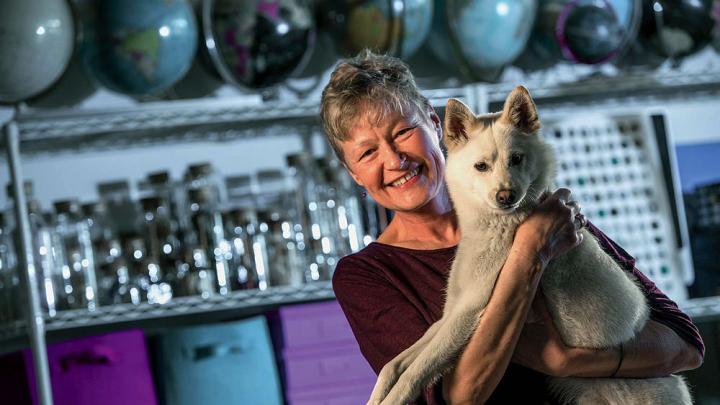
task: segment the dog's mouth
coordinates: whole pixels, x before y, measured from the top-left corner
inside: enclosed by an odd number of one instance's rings
[[[514,204],[508,205],[499,206],[497,205],[493,207],[493,210],[499,213],[506,214],[512,213],[513,212],[519,207],[520,203],[519,202]]]

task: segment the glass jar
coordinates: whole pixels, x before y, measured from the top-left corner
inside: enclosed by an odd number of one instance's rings
[[[23,187],[26,199],[31,238],[34,266],[36,270],[36,279],[40,296],[40,303],[43,310],[51,316],[55,316],[58,310],[68,308],[63,299],[62,284],[62,277],[58,263],[58,252],[53,243],[54,229],[51,221],[53,216],[48,217],[42,213],[40,203],[34,199],[33,187],[31,181],[25,181]],[[6,219],[15,248],[20,249],[20,234],[15,221],[15,215],[12,186],[8,183],[7,194],[10,198]],[[20,308],[25,308],[25,303],[20,301],[24,295],[21,291],[19,283],[20,271],[27,271],[19,268],[12,280],[18,287],[16,295],[20,299],[16,314],[22,315]]]
[[[8,219],[4,213],[0,212],[0,322],[12,321],[18,319],[21,315],[19,310],[21,307],[20,303],[18,266],[14,240],[13,235],[13,222]]]
[[[210,163],[199,163],[188,166],[183,179],[186,193],[196,189],[204,189],[205,197],[209,205],[218,206],[226,200],[221,185],[222,180],[219,175],[214,169]],[[187,204],[192,204],[192,201],[188,201]]]
[[[313,160],[306,152],[287,156],[288,170],[289,175],[296,187],[296,200],[301,208],[301,214],[307,234],[309,264],[306,281],[329,280],[336,264],[340,257],[351,252],[350,237],[352,231],[353,241],[357,241],[355,223],[348,231],[348,214],[346,204],[342,203],[339,191],[329,167],[323,159]]]
[[[149,253],[144,238],[137,236],[132,236],[125,241],[126,253],[129,264],[129,270],[130,278],[129,280],[131,301],[136,304],[142,301],[152,304],[165,304],[169,302],[173,296],[172,289],[169,284],[162,279],[162,272],[160,266]]]
[[[87,222],[81,215],[78,203],[74,200],[55,201],[54,205],[56,214],[54,219],[53,248],[58,254],[55,259],[60,260],[64,292],[64,297],[69,308],[82,308],[93,310],[97,307],[97,286],[95,265],[90,230]]]
[[[200,276],[200,272],[205,270],[210,271],[214,286],[213,291],[224,296],[231,291],[229,268],[228,260],[231,256],[230,247],[224,236],[224,228],[215,189],[209,185],[188,190],[188,200],[190,204],[190,223],[191,227],[187,235],[186,244],[192,253],[193,272],[196,276]],[[204,297],[211,292],[204,289],[201,293]]]
[[[184,231],[188,226],[189,220],[187,215],[184,184],[177,182],[173,182],[168,171],[159,171],[148,174],[146,180],[140,184],[141,197],[157,197],[167,213],[167,217],[170,222],[171,229],[177,240],[182,241]]]
[[[101,201],[105,204],[106,208],[108,221],[115,234],[120,235],[132,235],[138,233],[136,217],[137,219],[140,214],[137,204],[131,197],[130,186],[128,182],[123,180],[123,181],[106,182],[98,184],[98,191]]]
[[[145,245],[148,251],[147,253],[154,262],[159,265],[164,280],[172,286],[177,278],[177,269],[180,264],[182,259],[180,242],[177,237],[175,231],[175,224],[171,216],[170,210],[165,200],[159,197],[154,196],[141,199],[141,204],[143,208],[143,215],[140,222],[139,227],[145,240]]]
[[[223,214],[223,221],[225,228],[225,237],[229,244],[231,249],[231,255],[228,260],[230,272],[232,290],[238,290],[259,288],[259,279],[255,268],[254,249],[264,249],[264,245],[256,246],[258,242],[255,234],[255,230],[257,226],[257,220],[252,208],[235,208],[228,211]],[[266,285],[268,280],[263,279]]]
[[[299,211],[295,201],[295,190],[289,185],[287,177],[279,170],[264,170],[257,173],[259,191],[256,197],[258,224],[258,232],[264,236],[269,256],[266,271],[269,286],[277,286],[284,285],[299,286],[305,282],[305,273],[308,268],[305,238],[302,225],[299,220]]]
[[[99,301],[101,305],[109,305],[129,303],[137,304],[141,303],[139,290],[137,288],[133,289],[132,281],[130,277],[130,270],[123,252],[122,243],[117,239],[112,239],[107,242],[107,246],[100,251],[106,256],[96,265],[98,277]]]

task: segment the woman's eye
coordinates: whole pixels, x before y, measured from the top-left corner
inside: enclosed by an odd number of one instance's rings
[[[370,155],[374,150],[375,149],[368,149],[368,150],[362,153],[359,159],[360,160]]]
[[[511,155],[510,164],[511,166],[515,166],[520,164],[523,161],[524,155],[519,153],[514,153]]]
[[[484,172],[488,170],[488,166],[486,163],[482,162],[478,163],[477,163],[474,165],[475,169],[481,172]]]
[[[411,133],[409,132],[416,128],[416,126],[414,126],[412,127],[405,128],[399,131],[396,136],[401,136]]]

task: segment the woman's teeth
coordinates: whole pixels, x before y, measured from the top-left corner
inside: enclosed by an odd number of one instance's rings
[[[396,186],[400,186],[417,175],[419,171],[420,167],[417,167],[411,171],[401,178],[391,183],[391,186],[396,187]]]

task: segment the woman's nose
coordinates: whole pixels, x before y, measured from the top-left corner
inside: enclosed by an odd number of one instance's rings
[[[388,168],[392,170],[403,170],[406,166],[408,162],[407,156],[405,153],[396,150],[392,148],[388,148],[388,151],[386,152],[385,163]]]

